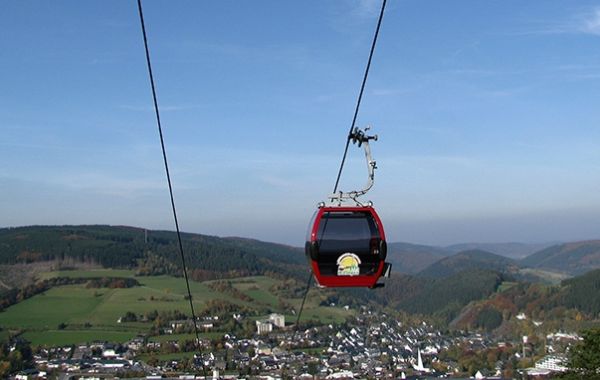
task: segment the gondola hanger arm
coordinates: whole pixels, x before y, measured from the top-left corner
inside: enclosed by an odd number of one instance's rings
[[[368,135],[366,131],[370,130],[370,126],[368,126],[363,130],[355,127],[349,135],[347,139],[359,147],[363,146],[368,170],[368,179],[367,183],[363,189],[347,192],[341,191],[333,193],[328,196],[330,202],[340,205],[347,200],[352,200],[358,205],[362,205],[362,203],[358,201],[358,197],[365,195],[374,185],[374,181],[375,169],[377,169],[376,162],[372,157],[372,155],[369,140],[378,141],[378,135]]]

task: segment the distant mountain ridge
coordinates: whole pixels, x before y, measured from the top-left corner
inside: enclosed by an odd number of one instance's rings
[[[77,260],[94,262],[107,267],[143,267],[151,274],[163,265],[165,273],[181,272],[175,233],[170,231],[153,231],[135,227],[96,225],[39,226],[0,228],[0,264],[8,264],[60,259],[68,257]],[[479,249],[454,252],[459,248],[476,246],[493,248],[497,252],[518,256],[536,244],[510,243],[503,244],[473,243],[459,244],[447,247],[440,247],[391,241],[388,246],[388,261],[393,264],[393,273],[417,274],[421,276],[446,277],[456,273],[459,269],[474,268],[492,270],[512,274],[518,266],[532,268],[534,281],[536,269],[573,276],[600,267],[600,239],[554,245],[543,249],[518,261],[507,258],[490,251]],[[226,238],[189,233],[183,233],[184,246],[191,268],[218,273],[233,271],[241,273],[258,273],[287,270],[295,266],[294,275],[298,275],[297,269],[306,264],[302,248],[244,238],[230,237]]]
[[[452,276],[468,269],[489,270],[502,273],[518,273],[519,267],[516,261],[493,253],[481,250],[467,250],[442,259],[432,264],[418,273],[417,275],[421,277],[438,278],[443,278]]]
[[[600,240],[589,240],[555,245],[544,249],[522,259],[519,263],[524,266],[535,268],[549,269],[574,275],[578,275],[600,267]]]
[[[435,262],[452,254],[452,252],[441,247],[438,247],[400,242],[388,243],[388,254],[387,261],[392,263],[394,272],[399,273],[414,274],[419,272]]]
[[[454,244],[444,248],[454,253],[457,253],[462,251],[478,249],[514,259],[521,259],[534,253],[551,246],[559,243],[548,242],[546,243],[527,243],[510,242],[506,243],[468,243]]]
[[[393,264],[395,272],[410,274],[415,274],[423,270],[437,261],[463,251],[480,250],[517,260],[521,259],[555,244],[556,243],[520,243],[516,242],[502,243],[463,243],[446,246],[435,246],[409,243],[405,242],[393,242],[388,244],[388,261]]]

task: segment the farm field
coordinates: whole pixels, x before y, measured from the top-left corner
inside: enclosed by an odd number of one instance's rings
[[[59,277],[82,278],[105,277],[135,277],[135,271],[131,270],[109,269],[92,269],[90,270],[66,270],[45,272],[40,275],[40,279],[46,279]]]
[[[29,340],[35,345],[60,345],[75,344],[100,340],[124,342],[140,334],[147,334],[152,326],[150,322],[138,322],[118,323],[119,318],[130,312],[139,315],[155,310],[160,311],[169,311],[178,310],[185,314],[190,315],[185,282],[182,278],[167,276],[135,276],[135,271],[121,270],[101,270],[93,269],[42,273],[41,278],[66,277],[88,278],[101,277],[118,277],[135,278],[141,286],[114,289],[104,288],[88,288],[83,284],[56,287],[12,306],[0,313],[0,327],[5,331],[23,331],[23,337]],[[206,310],[207,302],[214,300],[224,300],[252,310],[282,312],[280,299],[271,288],[281,280],[263,276],[238,278],[230,280],[233,287],[250,298],[240,299],[233,294],[213,290],[208,286],[210,282],[201,283],[192,281],[190,284],[195,308],[198,314]],[[319,319],[325,322],[341,322],[353,312],[338,308],[319,306],[320,300],[317,289],[311,289],[312,298],[309,294],[301,320]],[[174,335],[154,336],[151,340],[193,339],[192,335]],[[284,301],[297,310],[301,303],[301,298],[291,298]],[[224,332],[210,331],[202,334],[206,338],[217,338]],[[286,319],[287,323],[294,323],[296,318],[287,312]]]

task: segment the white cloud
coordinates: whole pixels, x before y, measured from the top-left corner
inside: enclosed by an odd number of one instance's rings
[[[600,36],[600,7],[596,7],[582,12],[571,15],[568,19],[560,21],[544,21],[532,22],[532,24],[538,24],[531,29],[514,33],[514,35],[540,35],[573,34],[587,34]]]
[[[583,17],[579,26],[579,31],[583,33],[596,35],[600,35],[600,7],[595,8],[584,17]]]
[[[356,2],[356,6],[354,9],[355,14],[360,16],[369,17],[373,16],[379,13],[381,6],[381,1],[375,0],[360,0]]]

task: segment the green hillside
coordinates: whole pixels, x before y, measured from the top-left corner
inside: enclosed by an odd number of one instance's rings
[[[175,233],[166,231],[154,231],[131,227],[93,225],[95,226],[38,226],[0,229],[0,264],[6,264],[74,260],[81,262],[95,263],[107,268],[139,268],[140,272],[146,274],[162,274],[181,275],[181,261]],[[183,233],[182,237],[186,260],[193,275],[199,279],[210,279],[212,273],[220,273],[212,278],[221,277],[223,273],[239,275],[257,275],[274,272],[290,276],[296,276],[298,267],[305,264],[305,257],[300,249],[283,245],[238,238],[222,238],[197,234]]]
[[[487,298],[472,303],[462,310],[460,315],[453,321],[452,325],[461,328],[482,328],[487,330],[501,328],[522,333],[530,333],[536,329],[550,331],[558,329],[576,330],[581,328],[600,325],[600,269],[563,281],[557,285],[552,285],[525,283],[513,283]],[[525,315],[525,319],[515,318],[520,314]],[[537,325],[532,322],[537,320]]]
[[[436,279],[400,274],[393,275],[387,280],[384,288],[375,291],[365,290],[336,290],[338,297],[350,296],[356,302],[365,304],[369,303],[394,309],[413,314],[420,314],[438,320],[443,323],[449,322],[457,315],[463,307],[473,301],[484,299],[496,292],[505,279],[501,273],[486,270],[470,269],[448,277]]]
[[[185,282],[180,278],[169,276],[136,276],[134,271],[114,270],[79,270],[46,273],[45,277],[49,279],[90,279],[108,276],[114,278],[121,277],[135,280],[140,285],[127,288],[90,287],[86,282],[77,284],[54,287],[14,305],[0,313],[0,326],[4,331],[19,332],[35,345],[75,344],[99,339],[123,342],[140,334],[155,335],[157,339],[168,339],[172,334],[159,335],[157,320],[152,319],[152,315],[156,315],[167,325],[170,320],[190,315]],[[191,286],[195,308],[199,315],[222,315],[216,327],[206,332],[207,337],[221,336],[226,332],[254,331],[254,319],[272,312],[279,312],[285,315],[288,322],[295,322],[294,310],[298,310],[302,299],[302,287],[292,280],[284,280],[263,276],[256,276],[224,280],[208,281],[200,283],[192,281]],[[302,317],[303,321],[316,319],[324,323],[339,323],[354,312],[338,307],[320,306],[324,295],[316,294],[307,300]],[[232,321],[232,312],[244,314],[243,322]],[[135,316],[135,321],[118,321],[129,313]],[[192,339],[191,332],[183,332],[187,338]]]
[[[560,304],[570,308],[575,308],[592,316],[600,316],[600,268],[592,271],[588,272],[581,276],[562,281],[561,286]]]

